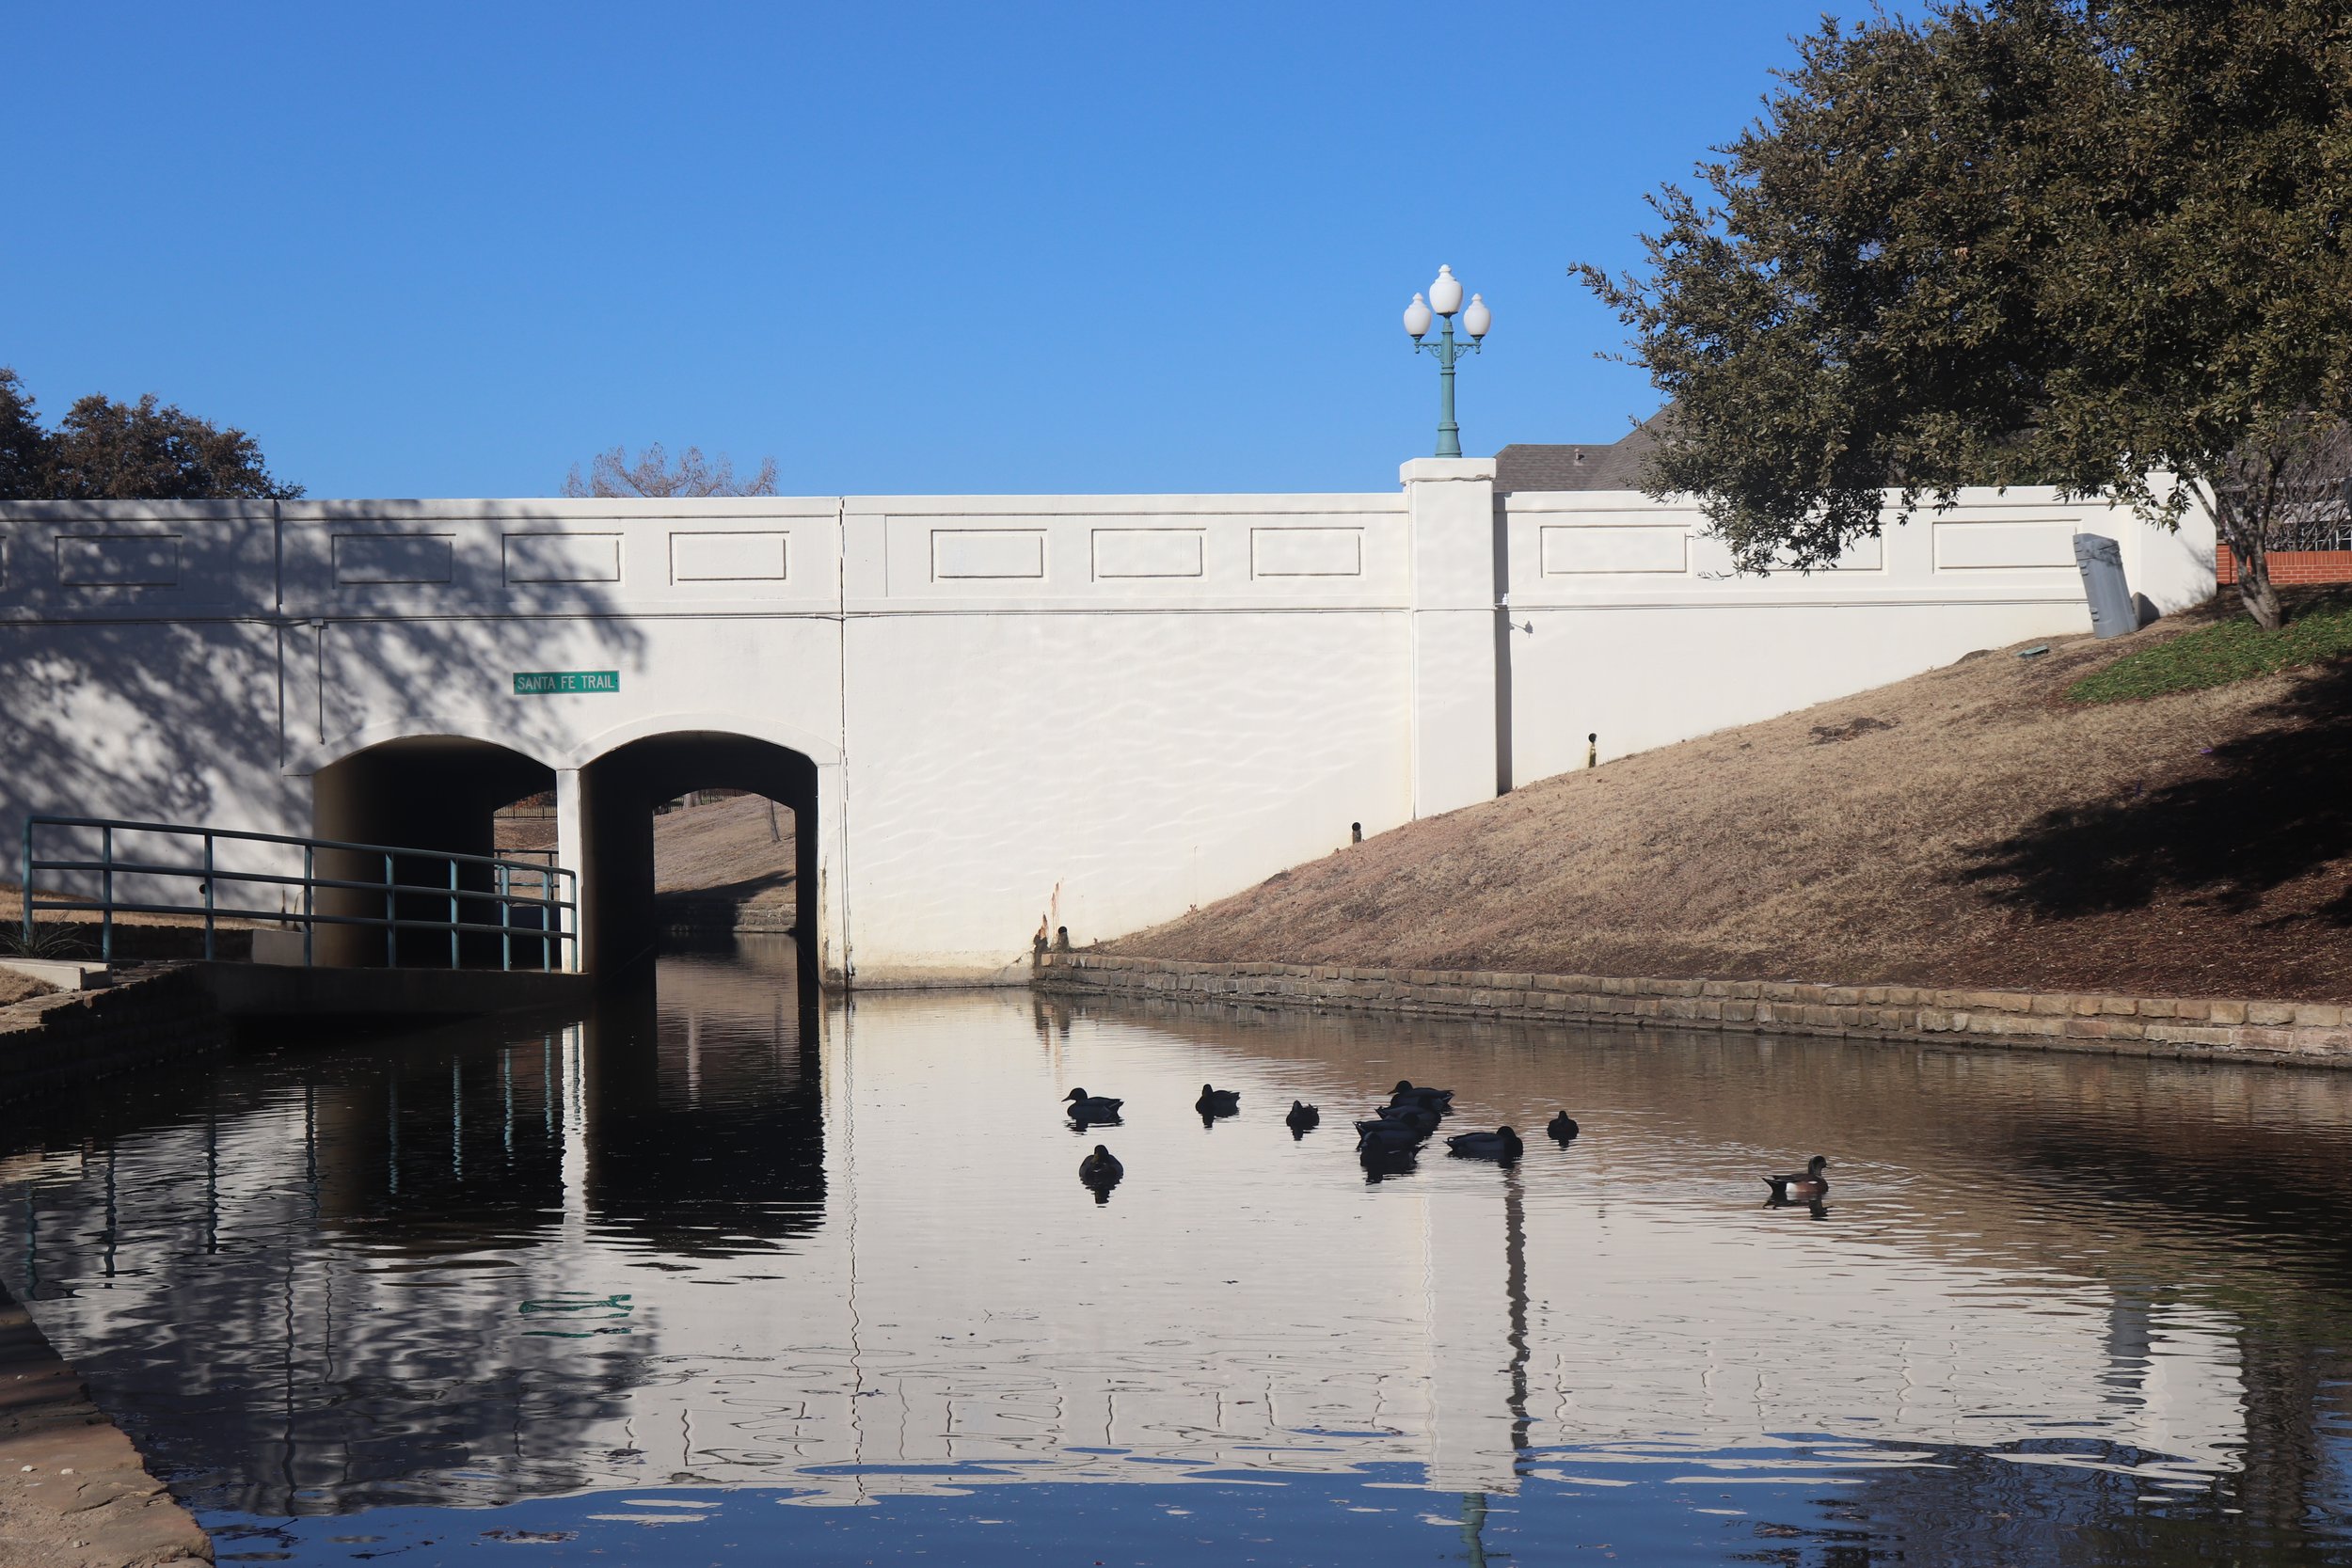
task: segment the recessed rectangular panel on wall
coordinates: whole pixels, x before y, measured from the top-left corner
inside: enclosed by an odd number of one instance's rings
[[[1039,579],[1044,578],[1045,536],[1041,530],[932,530],[932,578],[936,579]]]
[[[787,579],[788,551],[787,534],[779,531],[753,532],[673,532],[670,536],[672,582],[782,582]]]
[[[509,584],[612,583],[620,581],[620,534],[614,533],[532,532],[503,535],[504,581]]]
[[[1979,570],[2056,568],[2074,569],[2073,537],[2075,526],[2070,518],[2024,521],[1984,522],[1938,521],[1933,525],[1936,566],[1940,570]]]
[[[1165,578],[1198,578],[1203,575],[1203,531],[1197,529],[1095,529],[1092,535],[1094,574],[1096,579]]]
[[[1597,574],[1654,573],[1686,574],[1689,562],[1689,529],[1679,524],[1673,526],[1546,526],[1541,529],[1541,570],[1546,577]]]
[[[57,581],[67,587],[135,588],[174,587],[180,586],[182,534],[170,533],[99,535],[59,535],[56,540]]]
[[[337,587],[388,584],[448,584],[453,579],[453,535],[445,534],[334,534],[332,542],[334,578]]]
[[[1316,577],[1359,577],[1362,575],[1362,530],[1358,528],[1265,527],[1252,529],[1252,575],[1257,578]]]
[[[1837,571],[1877,571],[1884,568],[1884,539],[1880,535],[1851,540],[1830,569]]]

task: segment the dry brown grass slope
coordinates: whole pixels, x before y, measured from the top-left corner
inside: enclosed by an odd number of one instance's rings
[[[2204,613],[2178,616],[2116,642],[2060,638],[2032,661],[1998,649],[1871,692],[1527,785],[1502,799],[1381,834],[1168,925],[1109,943],[1115,950],[1170,958],[1545,973],[2020,988],[2352,1002],[2352,665],[2338,664],[2141,702],[2086,706],[2065,701],[2064,688],[2120,655],[2207,624]]]
[[[695,894],[726,900],[741,907],[790,907],[794,901],[795,816],[790,809],[748,794],[674,810],[653,816],[657,895]],[[501,818],[496,827],[500,848],[550,849],[558,847],[553,817]]]

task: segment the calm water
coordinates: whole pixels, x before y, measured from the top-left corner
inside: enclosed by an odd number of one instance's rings
[[[551,1033],[464,1029],[387,1042],[291,1041],[183,1076],[11,1114],[0,1152],[0,1274],[218,1541],[222,1561],[1185,1563],[2352,1563],[2351,1075],[1142,1006],[1076,1010],[1002,993],[866,998],[848,1010],[796,994],[787,951],[663,960],[657,989]],[[1458,1090],[1453,1131],[1510,1120],[1534,1137],[1515,1169],[1424,1155],[1414,1170],[1368,1177],[1345,1124],[1400,1075]],[[1836,1162],[1826,1212],[1763,1209],[1757,1177],[1821,1151]],[[1128,1100],[1126,1124],[1079,1136],[1057,1111],[1073,1085]],[[1242,1091],[1243,1115],[1206,1128],[1190,1107],[1204,1079]],[[1103,1203],[1075,1176],[1098,1140],[1129,1170]],[[1295,1140],[1279,1119],[1295,1094],[1324,1107],[1325,1128]],[[1565,1104],[1586,1131],[1564,1151],[1534,1131]]]

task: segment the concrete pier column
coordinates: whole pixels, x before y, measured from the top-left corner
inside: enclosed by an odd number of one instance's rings
[[[798,815],[799,917],[803,942],[808,945],[818,980],[828,989],[841,989],[852,984],[853,957],[846,869],[848,821],[846,763],[814,767],[813,812]]]
[[[1497,532],[1493,459],[1422,458],[1402,465],[1411,540],[1411,736],[1413,816],[1434,816],[1494,798],[1507,771],[1498,721],[1498,654],[1496,631]]]
[[[580,768],[560,768],[555,771],[555,793],[557,818],[557,864],[575,873],[580,909],[567,916],[567,929],[576,934],[586,931],[593,879],[585,863],[586,835],[582,777]]]

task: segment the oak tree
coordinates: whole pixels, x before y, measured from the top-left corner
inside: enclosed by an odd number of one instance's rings
[[[54,432],[40,424],[36,404],[14,371],[0,367],[0,499],[290,499],[303,495],[302,486],[281,483],[270,474],[257,442],[242,430],[215,425],[147,394],[131,405],[94,393],[75,401]]]
[[[2245,607],[2265,627],[2280,623],[2265,554],[2279,531],[2341,503],[2342,427],[2352,413],[2352,9],[2336,0],[1939,0],[1914,21],[1879,15],[1853,28],[1825,21],[1746,133],[1697,169],[1703,198],[1671,184],[1652,198],[1662,226],[1645,239],[1647,267],[1623,277],[1575,269],[1632,329],[1630,351],[1672,401],[1646,480],[1654,494],[1693,494],[1743,570],[1827,565],[1853,538],[1878,533],[1888,489],[1899,519],[1952,504],[1962,484],[2052,483],[2070,496],[2104,496],[2169,527],[2201,505],[2236,558]]]

